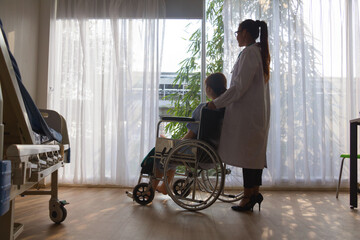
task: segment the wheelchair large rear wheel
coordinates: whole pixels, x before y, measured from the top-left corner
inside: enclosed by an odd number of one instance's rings
[[[224,186],[218,198],[220,200],[224,202],[233,202],[241,200],[243,198],[242,177],[242,169],[240,168],[224,164],[224,174],[225,178],[224,182]],[[212,172],[204,171],[201,176],[205,186],[209,189],[209,190],[214,188],[213,185],[214,180],[215,176]]]
[[[174,182],[178,184],[175,186],[171,186],[167,180],[167,174],[165,174],[165,185],[168,193],[175,203],[181,207],[188,210],[195,211],[205,209],[214,203],[220,195],[224,182],[224,178],[223,165],[218,155],[210,145],[200,140],[183,140],[171,150],[166,159],[164,167],[165,172],[176,167]],[[211,190],[206,186],[201,176],[204,171],[212,173],[212,181],[213,179]]]

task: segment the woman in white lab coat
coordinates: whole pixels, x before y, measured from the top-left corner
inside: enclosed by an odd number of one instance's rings
[[[244,197],[237,206],[231,206],[234,211],[244,211],[253,210],[254,204],[259,203],[259,209],[264,197],[259,192],[259,187],[262,183],[262,169],[267,166],[266,161],[266,153],[270,114],[269,77],[269,70],[270,58],[268,40],[267,24],[263,21],[246,20],[240,23],[235,34],[240,47],[245,47],[239,56],[233,68],[230,88],[222,95],[208,104],[208,107],[213,109],[226,107],[224,120],[220,143],[218,151],[223,162],[227,164],[243,168],[244,192]],[[260,36],[260,43],[255,42],[259,35],[259,28],[261,29]]]

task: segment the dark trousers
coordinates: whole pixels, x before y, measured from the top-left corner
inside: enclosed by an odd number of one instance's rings
[[[262,175],[263,169],[251,169],[243,168],[243,182],[244,188],[251,188],[262,185]]]

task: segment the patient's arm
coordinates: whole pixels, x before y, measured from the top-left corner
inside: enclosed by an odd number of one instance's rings
[[[184,135],[182,139],[196,139],[197,135],[193,132],[194,131],[188,130],[188,132]]]

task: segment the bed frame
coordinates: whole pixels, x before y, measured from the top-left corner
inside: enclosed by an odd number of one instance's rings
[[[0,159],[11,160],[11,181],[9,210],[0,217],[0,235],[2,240],[16,239],[23,230],[23,225],[19,223],[14,223],[15,198],[20,195],[50,195],[49,208],[49,215],[51,220],[58,224],[65,220],[67,213],[64,206],[67,202],[58,200],[58,169],[62,167],[68,162],[69,149],[69,141],[65,119],[56,112],[47,110],[40,110],[41,113],[48,125],[55,130],[62,134],[62,142],[60,143],[53,141],[42,144],[36,144],[35,139],[25,107],[5,41],[4,35],[0,32],[0,135]],[[41,182],[46,176],[51,176],[51,190],[46,190],[34,189],[33,187]]]

